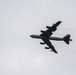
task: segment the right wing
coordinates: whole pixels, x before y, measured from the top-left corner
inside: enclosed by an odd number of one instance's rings
[[[55,32],[57,30],[57,26],[63,21],[59,21],[56,23],[52,25],[54,26],[49,27],[47,26],[48,29],[46,31],[42,31],[42,34],[39,36],[50,37],[53,33],[51,32]]]
[[[53,52],[58,53],[55,49],[51,42],[47,39],[42,39],[45,43],[45,45],[46,43],[48,47],[52,49]]]

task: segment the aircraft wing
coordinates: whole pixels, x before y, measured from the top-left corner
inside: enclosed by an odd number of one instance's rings
[[[63,21],[59,21],[56,23],[52,25],[54,26],[49,27],[47,26],[48,29],[45,31],[44,30],[40,36],[49,37],[54,33],[51,32],[55,32],[57,30],[57,26]]]
[[[42,39],[49,48],[51,48],[54,53],[58,53],[55,49],[51,42],[47,39]]]

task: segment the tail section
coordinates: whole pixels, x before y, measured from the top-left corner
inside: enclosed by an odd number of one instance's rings
[[[70,38],[70,34],[67,34],[67,35],[63,37],[64,42],[68,44],[70,43],[68,42],[73,40],[71,39]]]

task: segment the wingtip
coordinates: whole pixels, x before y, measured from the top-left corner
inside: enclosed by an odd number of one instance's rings
[[[62,21],[60,21],[58,22],[62,23]]]
[[[56,53],[54,54],[59,54],[57,53],[59,52],[55,51],[50,50],[50,51]]]

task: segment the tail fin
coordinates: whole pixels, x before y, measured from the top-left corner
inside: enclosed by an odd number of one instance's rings
[[[65,43],[69,44],[69,41],[73,41],[70,39],[70,34],[67,34],[67,35],[63,37],[63,39]]]

